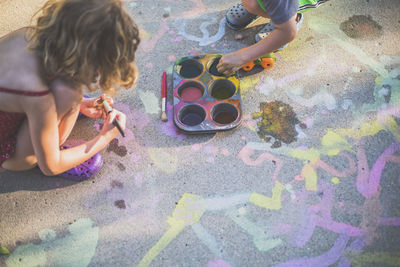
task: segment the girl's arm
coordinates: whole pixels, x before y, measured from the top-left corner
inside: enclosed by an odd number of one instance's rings
[[[296,23],[296,19],[297,13],[292,18],[285,22],[281,24],[275,24],[275,29],[265,38],[261,40],[257,43],[245,49],[224,55],[221,59],[217,67],[218,71],[226,75],[228,75],[238,70],[243,66],[248,63],[256,59],[275,51],[295,38],[297,32]]]
[[[68,170],[87,160],[95,154],[104,149],[109,142],[119,134],[118,130],[111,123],[117,116],[122,127],[125,128],[125,115],[115,110],[108,115],[101,131],[95,138],[85,143],[66,150],[60,150],[60,142],[57,113],[55,101],[53,94],[49,94],[41,97],[31,97],[25,106],[33,148],[37,159],[38,164],[42,172],[46,175],[56,175]]]

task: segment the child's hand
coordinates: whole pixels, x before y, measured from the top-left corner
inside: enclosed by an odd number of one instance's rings
[[[96,119],[99,118],[105,119],[106,115],[103,108],[96,107],[95,102],[101,97],[97,97],[95,98],[84,98],[81,103],[80,108],[80,112],[86,116],[92,118]],[[106,99],[110,105],[111,107],[114,103],[111,97],[105,96]]]
[[[217,67],[218,72],[223,73],[221,74],[227,75],[231,74],[236,71],[237,71],[244,65],[248,63],[249,62],[245,62],[242,58],[242,52],[240,51],[235,51],[237,52],[230,53],[223,56],[221,58]]]
[[[100,134],[105,135],[109,135],[111,139],[115,138],[119,133],[118,129],[113,124],[113,120],[117,119],[120,126],[121,126],[122,130],[125,130],[126,124],[126,115],[123,113],[117,110],[113,109],[106,117],[102,128]]]

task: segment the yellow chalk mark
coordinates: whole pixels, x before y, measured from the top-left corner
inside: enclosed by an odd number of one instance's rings
[[[239,86],[239,80],[234,76],[232,76],[227,79],[230,80],[234,84],[236,88]]]
[[[340,179],[337,177],[333,177],[331,180],[332,183],[335,184],[335,185],[340,183]]]
[[[377,265],[375,266],[400,266],[400,255],[393,256],[388,253],[384,252],[378,252],[374,253],[364,253],[350,256],[350,258],[352,262],[352,266],[364,266],[368,263],[372,263]]]
[[[166,173],[174,173],[176,172],[177,164],[178,161],[177,154],[172,154],[168,153],[165,149],[155,148],[149,148],[148,150],[150,158],[151,158],[156,166]]]
[[[340,151],[346,150],[349,151],[353,151],[352,147],[351,146],[344,137],[335,132],[331,130],[330,130],[322,137],[321,142],[322,145],[325,153],[322,153],[331,156],[335,156],[340,153]]]
[[[289,152],[290,156],[303,160],[308,160],[312,162],[316,162],[320,157],[320,151],[315,148],[309,148],[311,149],[304,150],[298,149],[294,149]]]
[[[338,129],[334,131],[341,135],[349,137],[355,139],[360,139],[363,137],[369,136],[373,136],[379,132],[380,131],[385,129],[376,121],[371,121],[373,122],[367,122],[362,125],[360,129]]]
[[[282,191],[285,189],[284,185],[277,181],[276,180],[275,185],[272,189],[272,197],[267,197],[261,194],[257,193],[251,193],[249,201],[255,205],[260,207],[272,210],[277,210],[281,209],[281,197]]]
[[[240,80],[240,88],[241,96],[244,98],[249,91],[254,89],[260,80],[260,77],[258,76],[251,75],[246,77],[245,77]]]
[[[192,225],[198,222],[203,214],[205,210],[203,200],[200,196],[192,194],[185,193],[179,201],[172,215],[172,217],[168,218],[168,224],[173,225],[177,221],[183,221],[185,225]]]
[[[183,230],[185,226],[183,221],[180,222],[175,224],[169,228],[169,229],[158,241],[146,254],[139,263],[138,266],[139,267],[149,266],[150,264],[165,247]]]
[[[303,167],[302,172],[302,176],[305,177],[305,184],[306,190],[312,191],[316,191],[317,189],[317,184],[318,178],[317,173],[313,167],[312,168],[311,164],[307,164]]]
[[[186,226],[192,225],[198,222],[202,216],[205,210],[203,201],[201,197],[193,194],[185,193],[178,202],[177,206],[175,208],[171,217],[168,217],[167,222],[170,226],[170,227],[167,231],[158,241],[146,254],[138,264],[139,267],[149,266],[150,264],[164,248],[182,232]]]

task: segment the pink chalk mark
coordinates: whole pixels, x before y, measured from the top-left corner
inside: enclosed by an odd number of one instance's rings
[[[324,170],[333,176],[336,176],[342,178],[348,177],[355,173],[357,171],[355,162],[354,161],[350,156],[343,152],[341,152],[338,154],[347,158],[349,164],[349,168],[347,170],[341,171],[335,169],[322,160],[318,160],[315,164],[316,167]]]
[[[175,62],[177,59],[175,55],[169,55],[168,57],[168,61],[171,62]]]
[[[307,128],[311,128],[313,125],[314,119],[310,117],[306,117],[308,118],[305,118],[303,122],[306,124]]]
[[[304,176],[300,175],[297,175],[293,178],[297,181],[304,181],[305,177],[304,179]]]
[[[193,151],[197,152],[201,150],[202,145],[198,144],[194,144],[191,149]]]
[[[254,150],[246,146],[245,145],[239,153],[238,156],[246,165],[253,166],[257,166],[261,164],[265,161],[269,161],[273,162],[276,166],[272,176],[272,180],[274,180],[274,181],[278,179],[278,175],[280,171],[283,166],[283,161],[277,157],[267,152],[262,153],[256,160],[251,159],[251,155],[255,154],[254,153]]]
[[[214,259],[214,260],[207,263],[207,267],[232,267],[232,266],[223,260],[221,259]]]
[[[225,148],[221,149],[221,154],[225,156],[230,156],[231,154],[229,150]]]
[[[199,56],[204,54],[204,52],[196,50],[192,50],[194,51],[189,52],[189,56]]]
[[[218,147],[211,145],[206,145],[203,149],[205,153],[214,155],[214,156],[218,154],[219,150]]]
[[[150,39],[148,40],[142,40],[142,42],[140,46],[143,50],[143,51],[147,53],[153,50],[157,43],[168,30],[169,29],[166,24],[164,20],[161,21],[161,26],[157,34]]]

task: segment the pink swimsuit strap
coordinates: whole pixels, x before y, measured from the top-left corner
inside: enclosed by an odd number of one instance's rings
[[[3,88],[0,87],[0,92],[2,92],[14,94],[29,96],[43,96],[48,94],[49,92],[50,94],[50,90],[43,91],[37,92],[33,92],[21,90],[15,90],[11,89]]]

